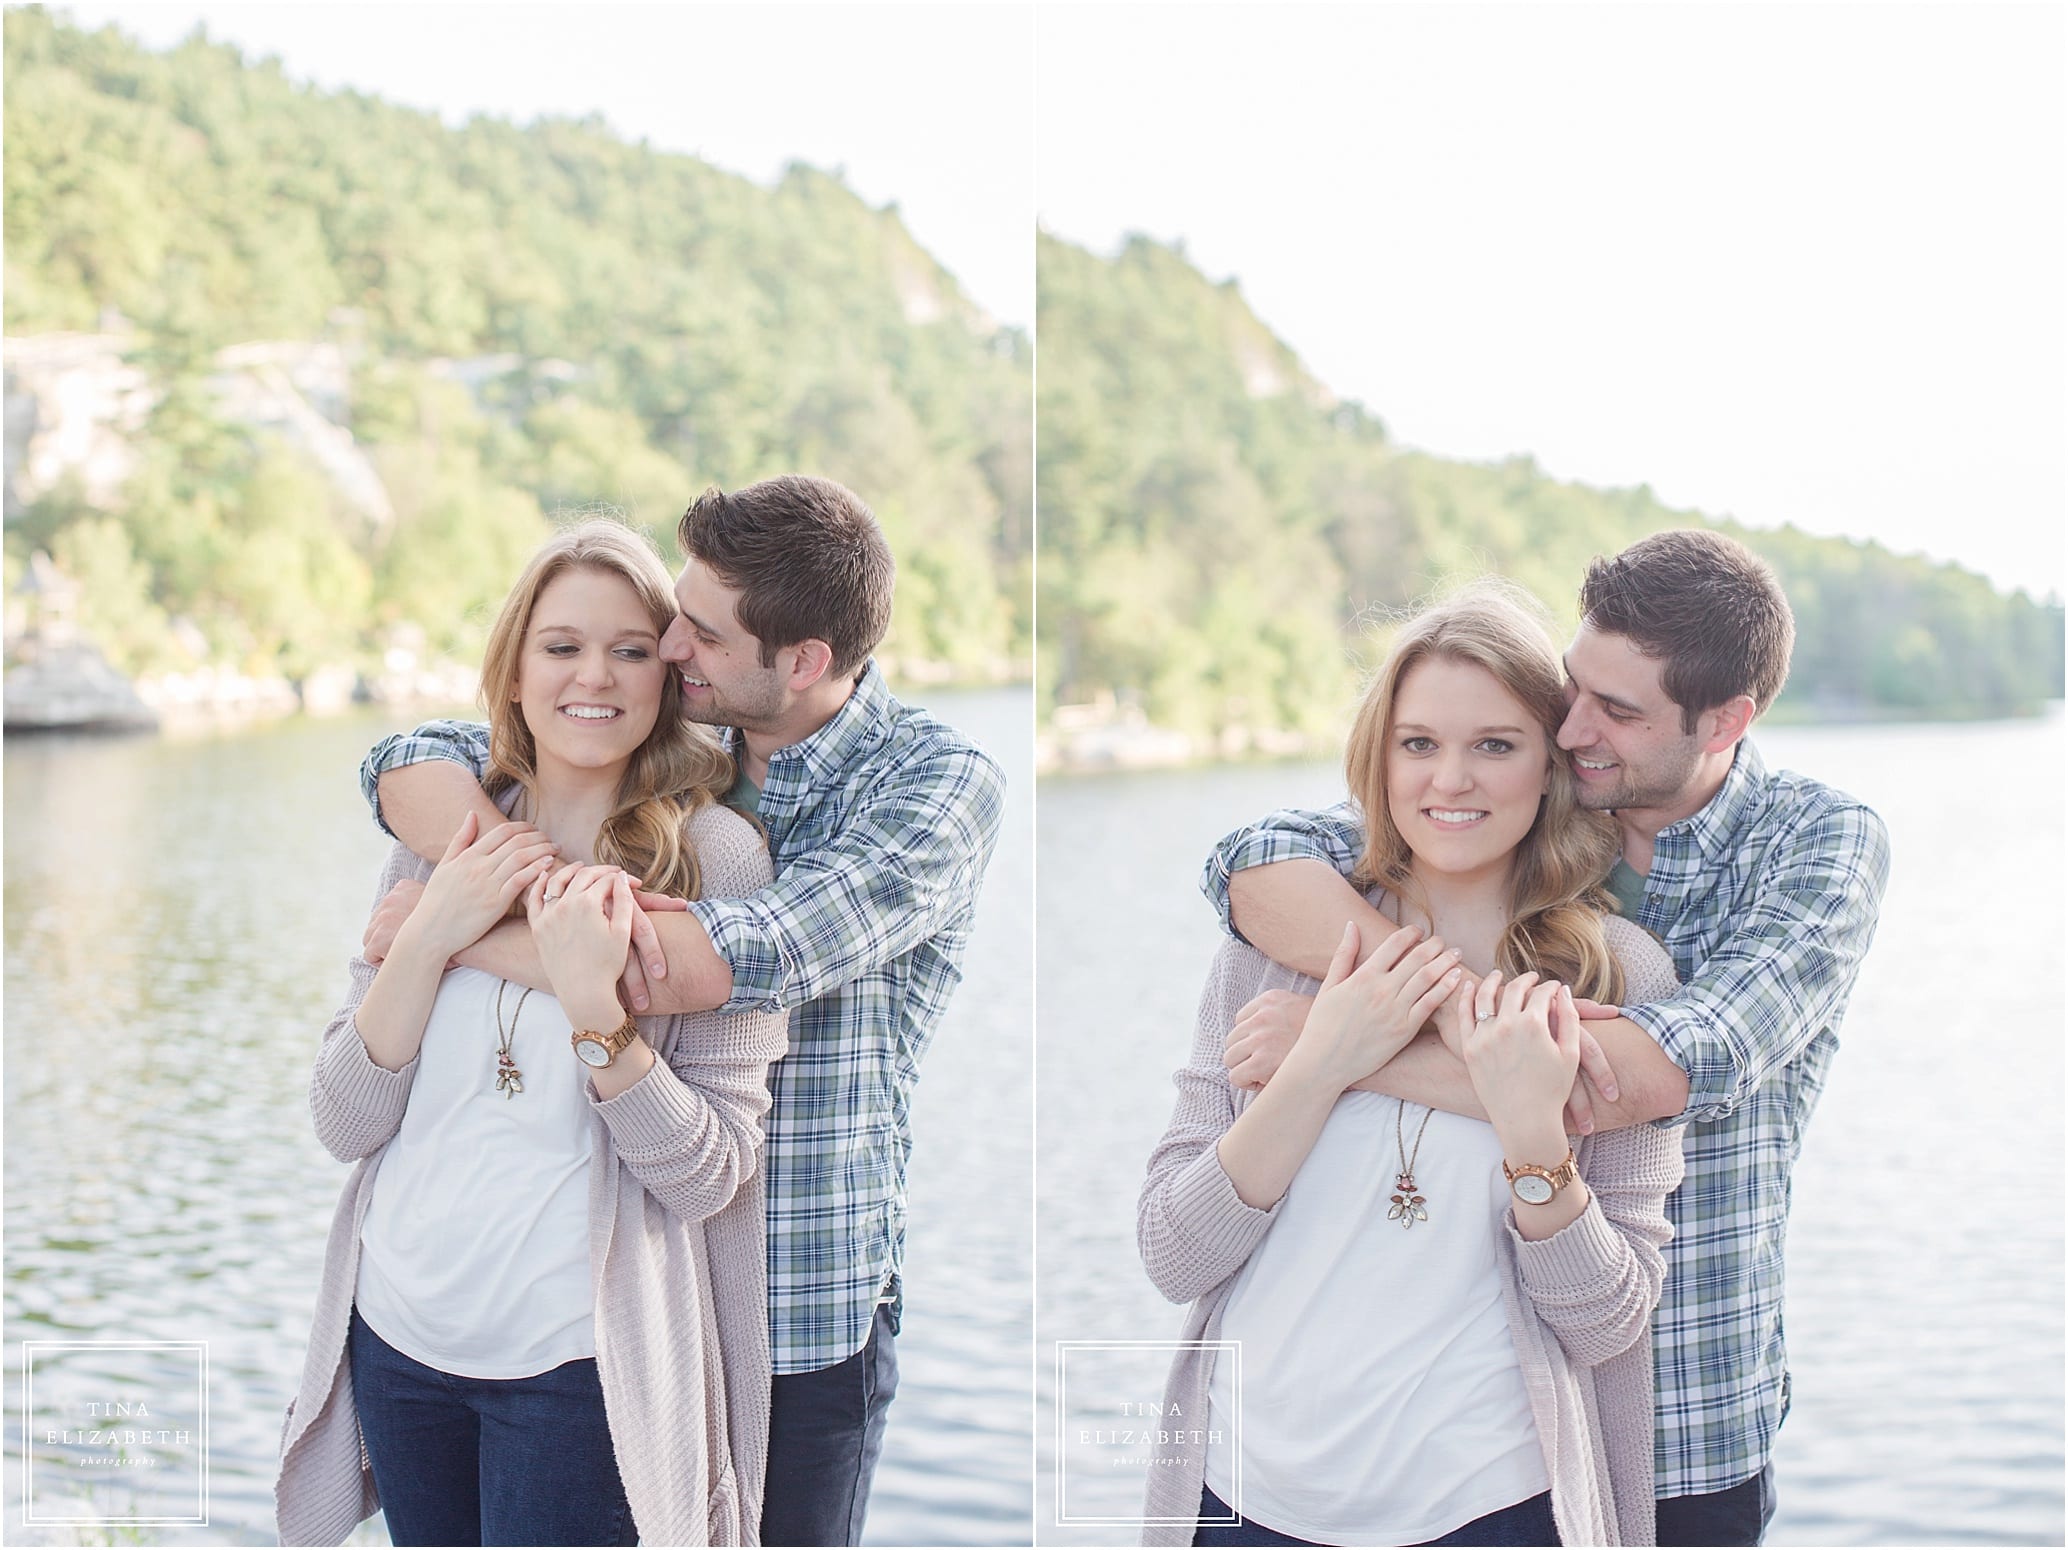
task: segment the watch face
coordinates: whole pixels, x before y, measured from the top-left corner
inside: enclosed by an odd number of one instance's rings
[[[1517,1197],[1527,1204],[1544,1204],[1551,1200],[1556,1192],[1548,1180],[1537,1174],[1522,1174],[1515,1179],[1512,1188]]]
[[[601,1068],[611,1064],[612,1056],[602,1042],[592,1039],[584,1039],[576,1042],[575,1049],[580,1059],[590,1067]]]

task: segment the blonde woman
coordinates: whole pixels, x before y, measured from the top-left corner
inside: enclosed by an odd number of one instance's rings
[[[769,1062],[784,1053],[782,1014],[628,1018],[618,996],[637,886],[680,896],[749,894],[772,877],[758,830],[720,804],[735,771],[708,731],[686,720],[658,644],[676,613],[666,570],[646,541],[614,522],[588,521],[549,540],[519,578],[493,627],[481,679],[494,765],[489,788],[513,821],[486,829],[469,817],[434,871],[397,845],[374,897],[402,879],[422,879],[422,894],[380,965],[354,960],[347,1000],[326,1029],[310,1093],[319,1138],[352,1172],[332,1226],[307,1361],[284,1435],[276,1504],[284,1543],[335,1543],[380,1508],[395,1544],[749,1543],[759,1518],[769,1378],[759,1151]],[[514,906],[527,914],[550,989],[535,992],[465,965],[470,947]]]
[[[1609,912],[1601,884],[1617,852],[1612,821],[1580,808],[1555,734],[1566,709],[1557,660],[1536,610],[1514,590],[1485,583],[1407,622],[1360,709],[1345,766],[1367,833],[1359,881],[1403,929],[1377,943],[1348,928],[1299,1041],[1260,1093],[1231,1087],[1222,1049],[1240,1008],[1264,989],[1314,987],[1239,941],[1223,946],[1208,983],[1172,1123],[1151,1158],[1138,1216],[1141,1253],[1159,1290],[1192,1306],[1165,1400],[1192,1445],[1150,1482],[1150,1544],[1484,1544],[1649,1543],[1652,1536],[1650,1315],[1663,1282],[1664,1200],[1683,1172],[1676,1134],[1643,1126],[1571,1142],[1562,1121],[1578,1058],[1576,996],[1636,1005],[1671,993],[1675,975],[1662,947]],[[1466,1064],[1483,1120],[1438,1111],[1351,1085],[1381,1067],[1432,1019]],[[1237,1342],[1240,1362],[1219,1359],[1207,1342]]]

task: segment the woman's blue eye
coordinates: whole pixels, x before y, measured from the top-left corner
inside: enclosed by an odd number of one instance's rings
[[[1411,736],[1402,740],[1401,746],[1403,750],[1412,753],[1426,752],[1435,746],[1433,740],[1426,737],[1416,736]]]
[[[646,660],[649,654],[644,647],[626,647],[620,649],[618,654],[628,660],[639,661]]]
[[[1489,752],[1495,754],[1505,754],[1513,751],[1515,745],[1507,740],[1499,738],[1487,738],[1482,741],[1480,746]]]

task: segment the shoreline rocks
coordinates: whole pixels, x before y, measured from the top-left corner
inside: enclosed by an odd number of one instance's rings
[[[43,644],[8,669],[4,682],[4,725],[7,733],[74,730],[124,732],[157,730],[160,716],[139,694],[135,686],[114,669],[95,646],[76,640],[58,644]]]

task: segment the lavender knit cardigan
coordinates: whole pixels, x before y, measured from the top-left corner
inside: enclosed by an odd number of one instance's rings
[[[766,1459],[770,1382],[762,1181],[758,1170],[769,1063],[785,1054],[787,1014],[703,1014],[640,1018],[638,1027],[660,1058],[636,1084],[608,1102],[590,1095],[593,1141],[589,1173],[590,1255],[598,1368],[618,1466],[640,1536],[645,1543],[690,1546],[756,1544]],[[275,1502],[284,1544],[337,1544],[380,1507],[360,1436],[345,1345],[357,1276],[360,1233],[375,1174],[407,1106],[416,1063],[391,1073],[371,1062],[353,1018],[376,970],[355,958],[348,997],[325,1031],[310,1091],[318,1137],[340,1161],[356,1162],[332,1224],[304,1371],[284,1429]],[[707,805],[688,822],[708,896],[742,897],[772,880],[771,862],[754,828],[728,809]],[[399,879],[428,877],[431,866],[397,845],[383,873],[377,899]]]
[[[1663,1246],[1672,1236],[1663,1203],[1684,1172],[1678,1131],[1643,1125],[1582,1139],[1576,1152],[1593,1199],[1580,1217],[1549,1239],[1527,1242],[1507,1223],[1510,1253],[1502,1261],[1504,1300],[1550,1479],[1554,1520],[1566,1545],[1648,1545],[1654,1543],[1651,1317],[1664,1280]],[[1150,1278],[1167,1299],[1190,1304],[1181,1339],[1214,1341],[1232,1280],[1271,1226],[1276,1212],[1245,1205],[1220,1164],[1216,1145],[1251,1096],[1233,1089],[1221,1060],[1226,1037],[1242,1005],[1266,989],[1313,993],[1319,985],[1233,939],[1222,946],[1203,992],[1190,1062],[1175,1074],[1178,1097],[1171,1124],[1152,1154],[1138,1208],[1138,1242]],[[1204,1441],[1183,1450],[1182,1463],[1152,1470],[1144,1509],[1146,1545],[1190,1545],[1204,1477]],[[1606,934],[1626,973],[1625,1002],[1637,1006],[1669,996],[1677,983],[1670,961],[1658,944],[1629,922],[1610,916]],[[1166,1414],[1205,1415],[1214,1352],[1181,1350],[1166,1383]]]

